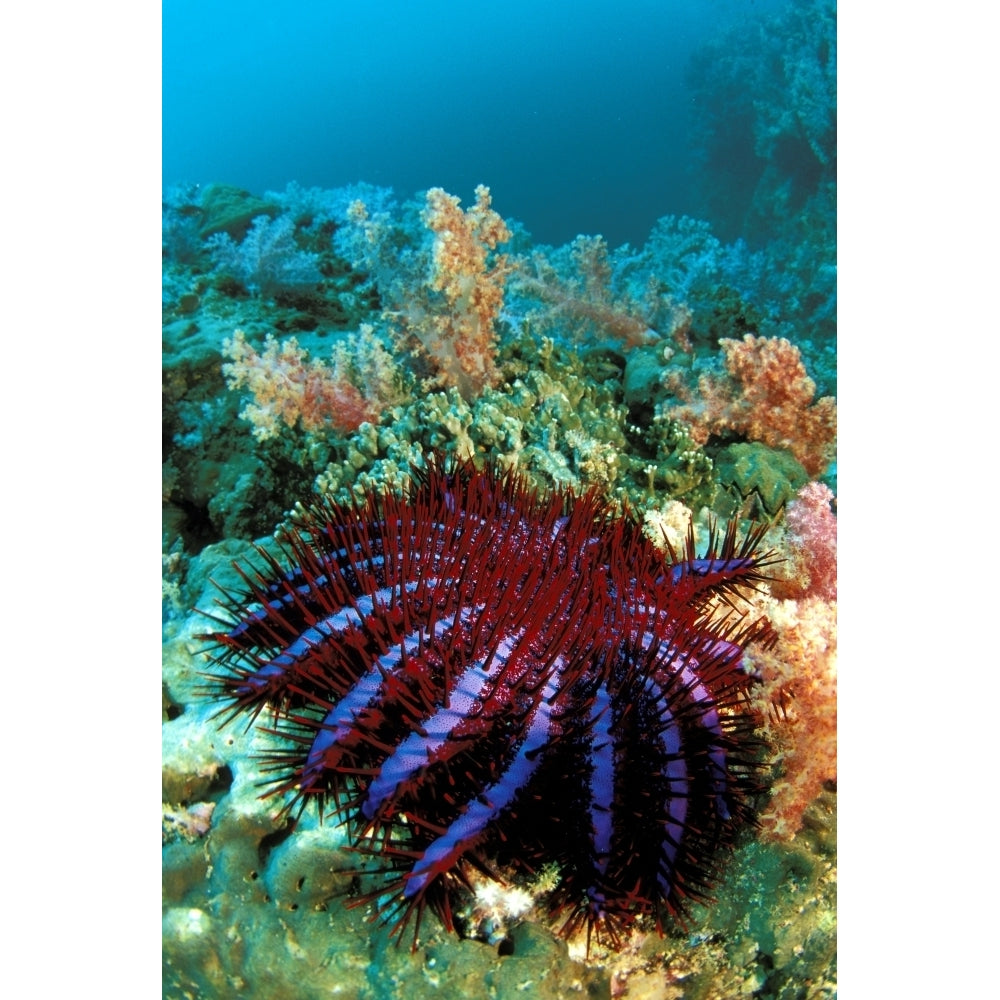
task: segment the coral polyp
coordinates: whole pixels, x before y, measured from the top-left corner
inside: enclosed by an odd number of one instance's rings
[[[369,895],[400,933],[413,918],[414,942],[428,907],[451,929],[473,873],[505,883],[554,867],[560,873],[547,903],[565,937],[582,931],[616,949],[637,919],[661,925],[706,895],[726,846],[751,816],[760,778],[748,692],[754,681],[741,664],[746,645],[771,641],[771,626],[740,611],[740,597],[765,579],[772,555],[760,552],[763,528],[714,530],[700,555],[690,534],[685,551],[663,557],[628,516],[620,516],[596,494],[537,493],[515,472],[433,460],[401,496],[387,490],[347,507],[322,498],[299,510],[280,559],[259,548],[261,566],[240,568],[245,589],[226,593],[217,612],[210,686],[226,717],[249,716],[285,743],[262,762],[272,794],[291,812],[312,805],[347,825],[358,848],[380,859],[381,878]]]

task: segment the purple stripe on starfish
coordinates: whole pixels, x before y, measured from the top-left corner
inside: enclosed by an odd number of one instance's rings
[[[343,634],[350,626],[363,627],[365,619],[369,617],[380,607],[391,607],[397,600],[397,587],[380,588],[371,595],[362,595],[356,598],[353,606],[348,606],[322,620],[304,631],[279,654],[248,676],[236,690],[238,696],[254,694],[266,688],[270,681],[285,674],[288,669],[308,656],[311,651],[326,639],[336,634]],[[421,585],[421,581],[413,581],[405,585],[405,593],[412,593]],[[434,586],[437,580],[426,580],[426,585]]]
[[[283,607],[293,605],[297,599],[309,596],[330,583],[330,577],[326,573],[317,575],[307,582],[298,586],[252,611],[248,611],[228,633],[229,638],[238,638],[250,628],[267,620],[271,612],[280,611]],[[345,547],[322,559],[323,564],[341,567],[341,560],[347,559],[348,551]],[[284,585],[292,584],[295,579],[302,577],[303,573],[299,566],[284,576]],[[384,559],[381,555],[365,559],[366,567],[376,568],[384,565]],[[275,593],[278,585],[272,583],[268,589]],[[361,547],[353,546],[353,552],[358,553]]]
[[[675,867],[676,855],[684,833],[690,782],[686,760],[682,752],[682,736],[680,728],[668,706],[666,696],[661,686],[652,678],[646,678],[645,686],[655,699],[663,726],[659,735],[660,744],[667,759],[666,765],[661,772],[669,785],[666,800],[666,821],[663,835],[661,860],[666,863],[666,872],[658,872],[658,882],[665,896],[669,896],[671,881],[670,874]]]
[[[731,817],[726,798],[729,787],[726,753],[722,746],[723,736],[720,718],[713,695],[707,689],[699,678],[699,662],[682,653],[672,654],[668,653],[665,663],[669,664],[671,673],[679,679],[682,691],[697,703],[700,712],[699,725],[713,736],[709,749],[708,757],[717,809],[721,819],[727,820]],[[643,635],[643,647],[647,648],[658,641],[649,633]],[[715,646],[731,646],[720,639]]]
[[[612,717],[610,698],[606,686],[602,682],[595,695],[591,712],[591,743],[588,756],[591,764],[591,771],[588,781],[588,789],[590,797],[591,836],[595,867],[602,875],[606,871],[610,855],[613,827],[614,771],[614,741],[611,733]]]
[[[327,751],[355,731],[357,718],[363,711],[376,703],[383,683],[383,676],[400,672],[406,657],[415,656],[427,639],[427,630],[421,629],[390,649],[375,661],[376,666],[366,672],[326,715],[310,748],[302,774],[301,786],[306,789],[321,775],[325,767],[324,758]],[[434,638],[438,639],[453,626],[454,617],[447,617],[434,622]]]
[[[422,733],[412,732],[382,764],[378,774],[371,783],[361,809],[367,819],[372,819],[387,799],[391,798],[402,784],[428,763],[447,741],[457,726],[467,719],[488,685],[492,686],[515,652],[516,644],[524,633],[523,628],[516,636],[502,639],[490,661],[489,669],[483,670],[483,660],[476,661],[462,675],[449,696],[449,706],[440,709],[421,725]],[[466,612],[462,619],[470,617]]]
[[[488,825],[513,801],[519,790],[529,782],[541,759],[540,751],[548,741],[552,723],[551,703],[555,698],[561,673],[566,661],[560,656],[555,660],[555,668],[546,681],[526,736],[516,756],[499,780],[470,802],[464,812],[452,822],[447,831],[429,845],[406,878],[404,896],[409,899],[421,892],[438,874],[451,868],[458,859],[484,831]]]
[[[675,586],[687,575],[692,575],[704,577],[714,574],[726,575],[735,573],[741,570],[754,569],[758,561],[752,558],[741,558],[717,559],[698,559],[686,560],[672,567],[669,576],[670,583]]]
[[[354,568],[352,560],[361,557],[364,569],[375,570],[385,566],[385,557],[380,555],[365,555],[365,548],[359,543],[349,546],[344,546],[319,558],[320,565],[329,568],[327,573],[318,574],[305,583],[296,586],[252,611],[248,611],[228,633],[229,638],[234,639],[242,635],[250,628],[267,620],[270,613],[291,605],[299,598],[307,597],[330,584],[330,571],[336,576],[341,575],[345,570]],[[281,587],[286,588],[304,575],[301,566],[295,566],[284,574],[281,583],[271,583],[267,589],[276,594]],[[374,521],[367,526],[373,532],[384,531],[386,527],[385,521]],[[446,525],[435,523],[430,526],[440,533],[448,530]],[[415,530],[415,522],[411,521],[407,526],[411,531]]]

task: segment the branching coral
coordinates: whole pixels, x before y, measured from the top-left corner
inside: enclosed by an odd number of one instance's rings
[[[299,422],[305,431],[316,431],[328,425],[343,431],[355,430],[364,421],[377,421],[382,409],[399,398],[398,379],[391,356],[374,335],[372,327],[364,326],[349,345],[341,344],[334,350],[330,367],[320,359],[310,359],[294,337],[280,343],[270,335],[266,336],[263,354],[259,354],[247,341],[243,331],[236,330],[233,337],[223,342],[223,354],[231,360],[222,367],[230,389],[248,388],[255,400],[245,406],[240,415],[254,426],[254,435],[260,442],[277,437],[282,423],[290,428]]]
[[[760,441],[772,447],[788,449],[811,476],[823,474],[835,455],[836,421],[836,403],[833,397],[824,397],[814,402],[816,384],[807,374],[799,349],[784,338],[755,337],[749,333],[741,340],[721,339],[727,375],[704,374],[699,380],[697,393],[693,392],[676,369],[667,374],[667,385],[685,404],[670,409],[669,416],[689,422],[695,442],[703,444],[712,436],[732,432],[750,441]]]

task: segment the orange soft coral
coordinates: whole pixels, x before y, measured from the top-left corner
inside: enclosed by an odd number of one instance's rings
[[[742,435],[746,439],[789,450],[811,476],[819,476],[835,457],[836,403],[833,397],[825,397],[813,402],[817,385],[806,372],[799,349],[784,338],[755,337],[747,333],[742,340],[721,339],[727,376],[704,375],[699,379],[697,396],[676,377],[668,385],[681,397],[686,405],[672,410],[669,415],[689,422],[696,443],[704,444],[711,435],[730,431]]]
[[[503,283],[508,270],[506,255],[500,254],[490,265],[487,254],[512,236],[504,221],[492,208],[489,189],[481,184],[476,189],[476,204],[463,214],[458,199],[439,188],[429,189],[423,218],[426,226],[435,234],[432,254],[433,268],[429,287],[443,295],[447,307],[442,311],[429,314],[407,325],[438,368],[440,383],[456,386],[467,398],[496,381],[497,340],[494,325],[503,305]]]
[[[816,595],[798,600],[772,601],[766,611],[779,639],[771,649],[747,654],[764,679],[760,697],[764,703],[780,707],[779,718],[773,720],[770,736],[777,749],[782,772],[772,787],[772,797],[759,820],[766,837],[788,839],[795,836],[806,808],[821,792],[824,782],[837,778],[837,642],[836,633],[837,605]]]
[[[798,830],[804,810],[819,795],[825,781],[836,779],[837,656],[837,518],[830,506],[834,496],[827,486],[817,482],[805,484],[786,510],[783,546],[788,556],[782,578],[771,582],[771,595],[762,607],[779,637],[772,648],[750,654],[764,682],[758,696],[763,708],[770,709],[771,740],[776,745],[782,772],[772,788],[772,798],[760,819],[766,835],[776,838],[791,838]]]

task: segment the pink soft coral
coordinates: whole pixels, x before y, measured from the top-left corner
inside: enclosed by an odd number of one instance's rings
[[[430,236],[424,245],[400,262],[398,243],[400,235],[385,212],[370,215],[364,203],[358,200],[349,207],[343,245],[349,261],[375,278],[394,342],[419,357],[428,378],[426,385],[454,387],[468,400],[498,381],[497,357],[498,339],[495,325],[503,308],[504,285],[510,269],[507,256],[495,250],[512,236],[502,217],[492,209],[489,188],[480,184],[475,190],[476,202],[463,212],[458,198],[438,187],[428,190],[421,218]]]
[[[792,597],[807,595],[835,601],[837,597],[837,519],[831,508],[835,496],[828,487],[818,482],[811,482],[800,488],[796,499],[788,504],[785,517],[786,532],[790,553],[788,578],[773,589],[776,596]]]
[[[731,430],[751,441],[759,441],[772,447],[788,449],[812,476],[820,475],[835,457],[836,403],[833,397],[825,397],[813,402],[817,385],[806,372],[799,349],[784,338],[755,337],[748,334],[741,340],[721,339],[727,376],[703,375],[699,380],[697,393],[693,393],[676,372],[667,384],[686,403],[668,414],[690,423],[694,441],[703,445],[711,435]]]

